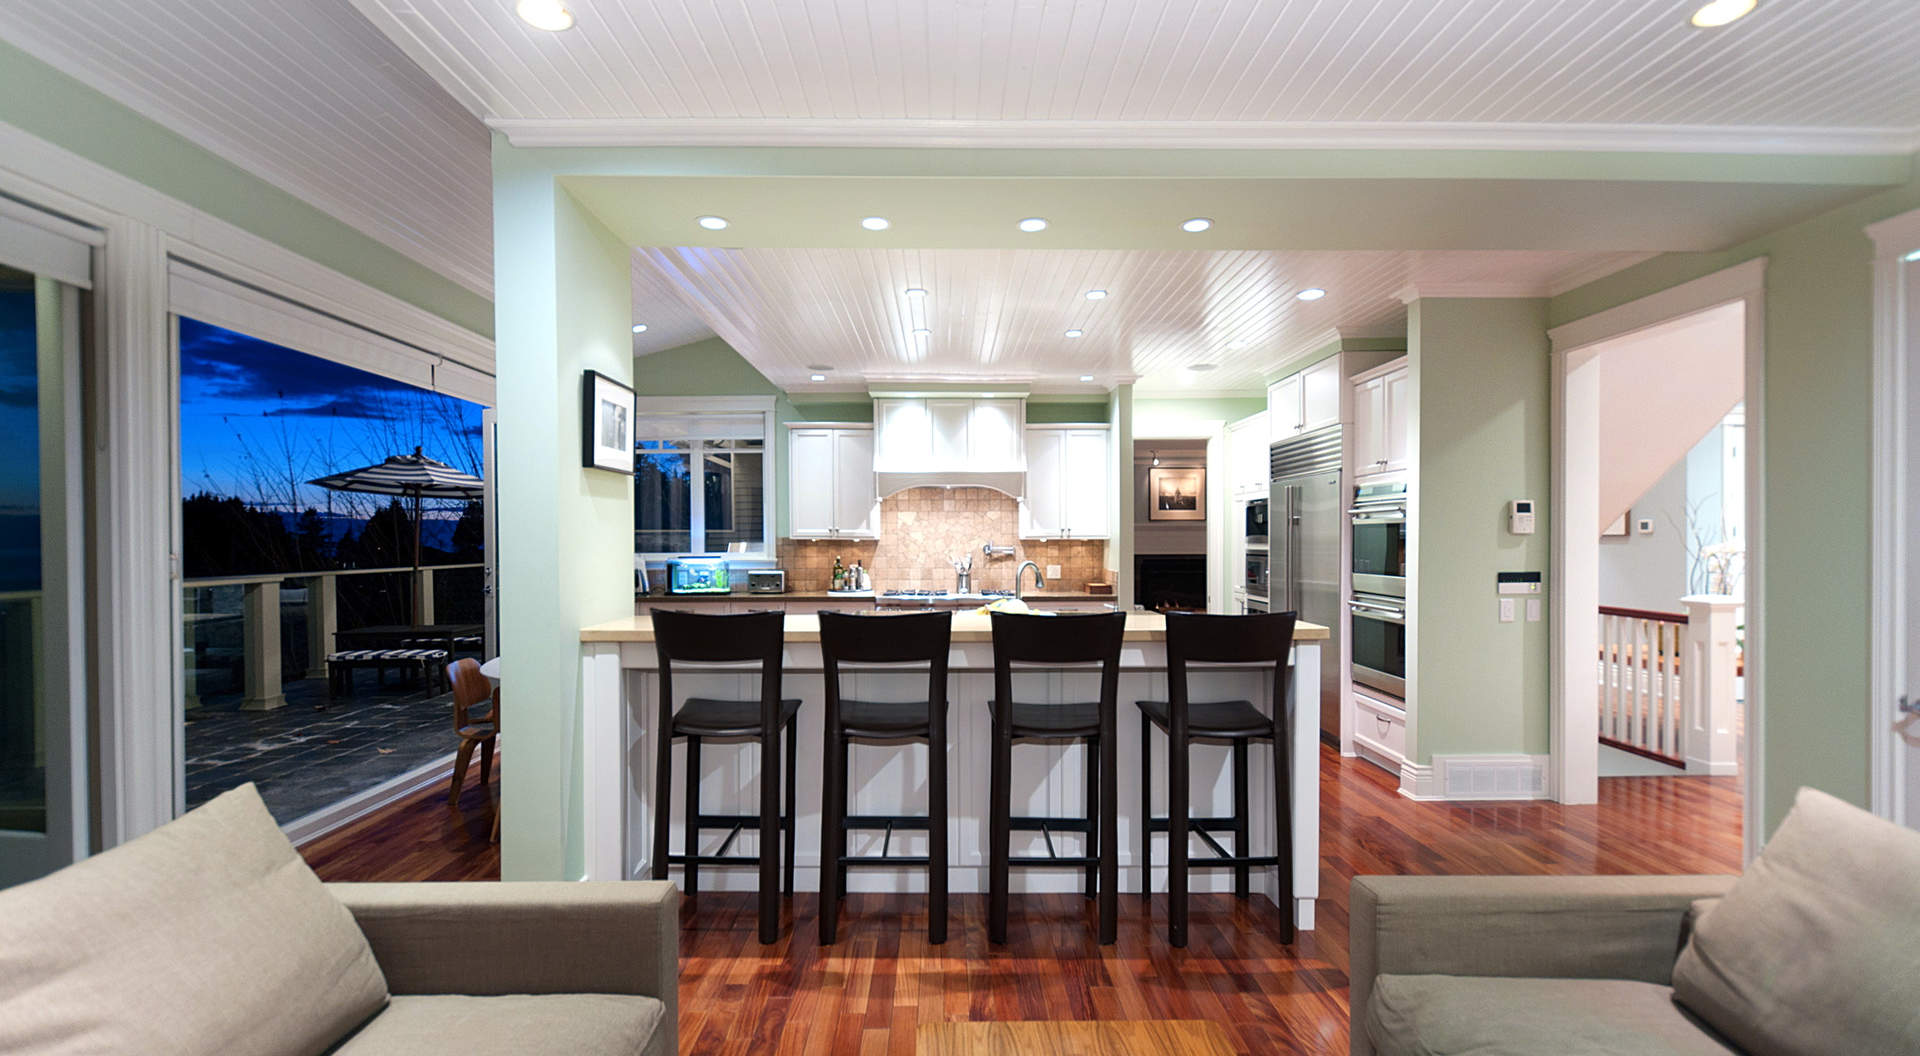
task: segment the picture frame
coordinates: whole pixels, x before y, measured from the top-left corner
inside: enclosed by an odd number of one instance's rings
[[[1148,470],[1148,516],[1150,521],[1204,521],[1206,517],[1206,470],[1202,467],[1153,467]]]
[[[636,394],[632,388],[596,371],[586,370],[583,376],[582,419],[583,467],[627,474],[634,471],[634,428],[636,412]]]

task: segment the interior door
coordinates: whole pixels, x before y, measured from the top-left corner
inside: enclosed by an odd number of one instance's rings
[[[0,406],[0,887],[35,879],[76,860],[87,852],[87,786],[81,533],[83,529],[81,396],[79,383],[79,290],[46,277],[0,265],[0,389],[26,397]]]

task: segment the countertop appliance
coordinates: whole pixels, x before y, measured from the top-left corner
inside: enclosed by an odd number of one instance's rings
[[[1341,541],[1346,527],[1341,483],[1342,431],[1337,424],[1273,444],[1269,452],[1270,484],[1269,490],[1271,575],[1266,600],[1271,611],[1295,611],[1300,619],[1330,628],[1323,656],[1340,656],[1340,639],[1346,620],[1340,609],[1342,576]],[[1339,743],[1343,673],[1336,662],[1321,665],[1321,723],[1323,738]],[[1249,609],[1256,600],[1249,591]]]
[[[747,571],[747,592],[758,594],[776,594],[785,593],[787,589],[787,580],[785,571],[780,569],[756,569]]]
[[[720,557],[682,556],[667,560],[667,589],[669,594],[725,594],[731,591],[729,570],[726,560]]]
[[[1403,481],[1362,484],[1356,488],[1354,502],[1348,512],[1352,527],[1351,582],[1354,593],[1399,598],[1406,597],[1407,507],[1407,484]]]
[[[1268,521],[1269,499],[1253,499],[1247,503],[1245,513],[1245,542],[1249,548],[1266,548],[1269,543],[1269,526]]]

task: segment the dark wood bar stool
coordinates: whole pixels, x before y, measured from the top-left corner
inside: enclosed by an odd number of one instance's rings
[[[951,611],[900,614],[861,614],[822,612],[818,615],[825,684],[825,770],[821,834],[820,943],[826,946],[835,942],[840,899],[845,896],[849,866],[927,865],[929,872],[929,943],[942,944],[947,938],[948,876],[947,719]],[[929,746],[929,807],[927,816],[849,814],[847,801],[851,743],[855,742],[891,744],[923,742]],[[886,703],[842,698],[840,663],[862,665],[927,664],[926,700]],[[886,834],[880,855],[852,856],[847,853],[847,831],[882,829]],[[888,854],[894,830],[928,832],[928,856],[910,856]]]
[[[656,610],[652,617],[659,663],[659,698],[652,878],[665,880],[669,862],[682,864],[684,895],[696,895],[700,865],[757,865],[759,870],[758,909],[760,942],[770,944],[779,940],[780,893],[793,894],[796,740],[794,727],[801,700],[781,697],[784,613],[707,614]],[[700,751],[704,740],[757,741],[761,750],[760,802],[758,814],[730,815],[704,813],[699,807]],[[674,711],[674,664],[714,664],[758,662],[761,692],[758,701],[690,697]],[[669,857],[668,822],[671,794],[671,742],[678,737],[686,738],[685,854]],[[727,855],[738,834],[748,828],[760,836],[757,856]],[[701,830],[728,828],[728,838],[714,855],[699,854]],[[779,748],[785,739],[785,813],[781,808],[782,769]],[[784,889],[780,879],[780,849],[785,848]]]
[[[1152,832],[1169,832],[1169,943],[1176,948],[1188,945],[1189,868],[1234,868],[1236,897],[1249,897],[1252,867],[1278,866],[1276,901],[1281,916],[1280,941],[1293,942],[1290,768],[1290,746],[1285,717],[1292,667],[1290,660],[1296,612],[1236,616],[1170,613],[1166,617],[1168,701],[1141,700],[1141,824],[1142,900],[1150,900]],[[1264,714],[1249,701],[1191,702],[1188,684],[1188,663],[1272,663],[1275,669],[1270,710]],[[1195,743],[1230,743],[1233,757],[1233,815],[1192,818],[1189,804],[1190,746]],[[1250,855],[1249,742],[1260,739],[1271,740],[1274,767],[1276,854]],[[1149,738],[1151,726],[1159,726],[1168,736],[1168,817],[1153,817],[1151,809],[1151,759]],[[1197,833],[1216,856],[1190,862],[1189,833]],[[1213,837],[1221,831],[1232,835],[1232,854]]]
[[[1125,613],[1050,616],[992,612],[995,686],[991,708],[989,940],[997,945],[1007,942],[1010,867],[1085,867],[1087,897],[1098,899],[1098,943],[1111,946],[1117,937],[1117,843],[1116,704],[1121,646],[1126,622]],[[1011,814],[1012,748],[1016,742],[1085,743],[1087,758],[1086,816],[1080,818],[1015,817]],[[1015,662],[1051,666],[1100,663],[1102,679],[1099,700],[1085,703],[1020,703],[1013,698],[1011,675]],[[1047,840],[1048,856],[1011,857],[1012,832],[1040,831]],[[1085,833],[1087,854],[1064,858],[1053,853],[1052,832]]]

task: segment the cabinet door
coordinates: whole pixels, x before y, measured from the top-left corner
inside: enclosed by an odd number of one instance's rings
[[[919,399],[884,399],[875,401],[876,441],[876,467],[897,472],[915,472],[927,469],[932,456],[932,428],[926,401]]]
[[[1062,462],[1064,473],[1062,524],[1066,534],[1073,538],[1105,538],[1110,534],[1109,517],[1109,482],[1111,471],[1107,430],[1066,430]]]
[[[1024,429],[1024,410],[1022,401],[1014,399],[983,399],[974,401],[968,424],[968,448],[970,464],[981,469],[1005,469],[1017,471],[1022,464],[1022,436]]]
[[[928,416],[931,424],[932,465],[945,469],[967,467],[970,461],[969,426],[973,411],[974,400],[935,399],[927,401]]]
[[[1302,373],[1303,431],[1310,431],[1338,423],[1339,417],[1340,357],[1336,355],[1319,363]]]
[[[1264,495],[1268,486],[1270,461],[1269,456],[1270,437],[1266,414],[1262,413],[1237,424],[1230,436],[1229,444],[1231,460],[1233,494],[1247,496]]]
[[[1287,440],[1301,432],[1302,420],[1302,377],[1296,374],[1273,384],[1269,389],[1268,410],[1272,441]]]
[[[875,487],[872,432],[864,429],[846,429],[833,431],[832,486],[833,524],[839,535],[874,535],[879,527],[874,519]]]
[[[830,535],[835,524],[833,494],[835,459],[833,429],[794,429],[789,431],[789,482],[788,495],[791,535],[795,537],[821,537]]]
[[[1408,468],[1412,411],[1408,371],[1401,369],[1383,377],[1382,454],[1385,464],[1383,469],[1402,470]]]
[[[1357,476],[1380,472],[1385,469],[1384,429],[1385,425],[1384,379],[1377,377],[1356,384],[1354,394],[1354,414],[1353,433],[1355,472]]]
[[[1053,429],[1027,430],[1026,437],[1027,467],[1025,501],[1022,506],[1022,536],[1028,538],[1043,538],[1057,536],[1063,533],[1064,471],[1065,434],[1063,430]]]

